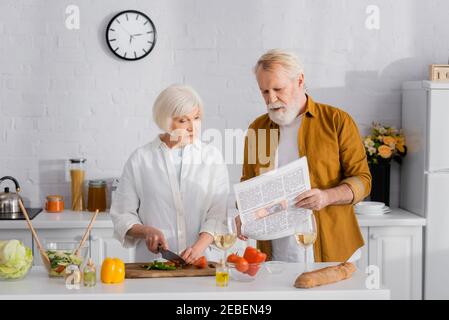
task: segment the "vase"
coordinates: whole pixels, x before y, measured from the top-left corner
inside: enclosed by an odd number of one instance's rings
[[[370,164],[369,166],[372,177],[372,184],[370,196],[370,201],[377,201],[385,203],[386,206],[389,206],[390,184],[390,166],[391,168],[390,162],[380,162],[377,164]]]

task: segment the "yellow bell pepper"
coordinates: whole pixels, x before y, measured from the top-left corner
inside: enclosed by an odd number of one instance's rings
[[[101,281],[107,284],[120,283],[124,281],[125,277],[125,266],[123,261],[117,258],[111,258],[107,257],[102,263],[101,272]]]

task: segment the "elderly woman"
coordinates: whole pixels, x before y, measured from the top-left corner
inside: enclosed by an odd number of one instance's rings
[[[160,134],[151,142],[135,150],[125,165],[117,190],[114,194],[110,213],[114,224],[115,236],[125,247],[136,246],[136,261],[147,261],[158,257],[158,245],[179,253],[190,264],[203,255],[210,258],[212,253],[209,246],[213,241],[217,224],[223,224],[226,218],[226,207],[229,190],[228,173],[220,151],[213,147],[202,143],[199,139],[201,120],[203,116],[203,104],[198,94],[188,86],[173,85],[161,92],[154,104],[153,111],[153,119],[164,133]]]

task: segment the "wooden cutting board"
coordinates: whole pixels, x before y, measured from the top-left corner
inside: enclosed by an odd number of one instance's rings
[[[210,276],[215,276],[215,262],[209,262],[207,268],[201,269],[196,268],[192,265],[185,266],[181,269],[171,270],[147,270],[142,266],[148,263],[125,263],[125,278],[131,279],[136,278],[151,278],[174,277],[187,277]]]

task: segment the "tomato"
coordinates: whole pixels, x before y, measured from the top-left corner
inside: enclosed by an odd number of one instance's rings
[[[265,261],[267,256],[266,255],[266,254],[257,249],[253,247],[248,246],[245,250],[243,257],[250,263],[260,263]]]
[[[54,270],[58,273],[62,273],[65,269],[65,266],[61,265],[60,265]]]
[[[202,269],[206,268],[208,264],[207,261],[206,257],[204,256],[201,257],[194,262],[193,265],[198,268]]]
[[[251,276],[255,276],[259,270],[260,269],[260,265],[258,264],[250,264],[248,269],[246,273]]]
[[[237,261],[235,262],[235,266],[237,270],[243,273],[244,273],[248,270],[249,266],[248,261],[246,259],[242,257],[238,257]]]
[[[232,254],[228,256],[227,261],[227,262],[234,263],[238,262],[239,257],[240,258],[236,253],[232,253]]]

